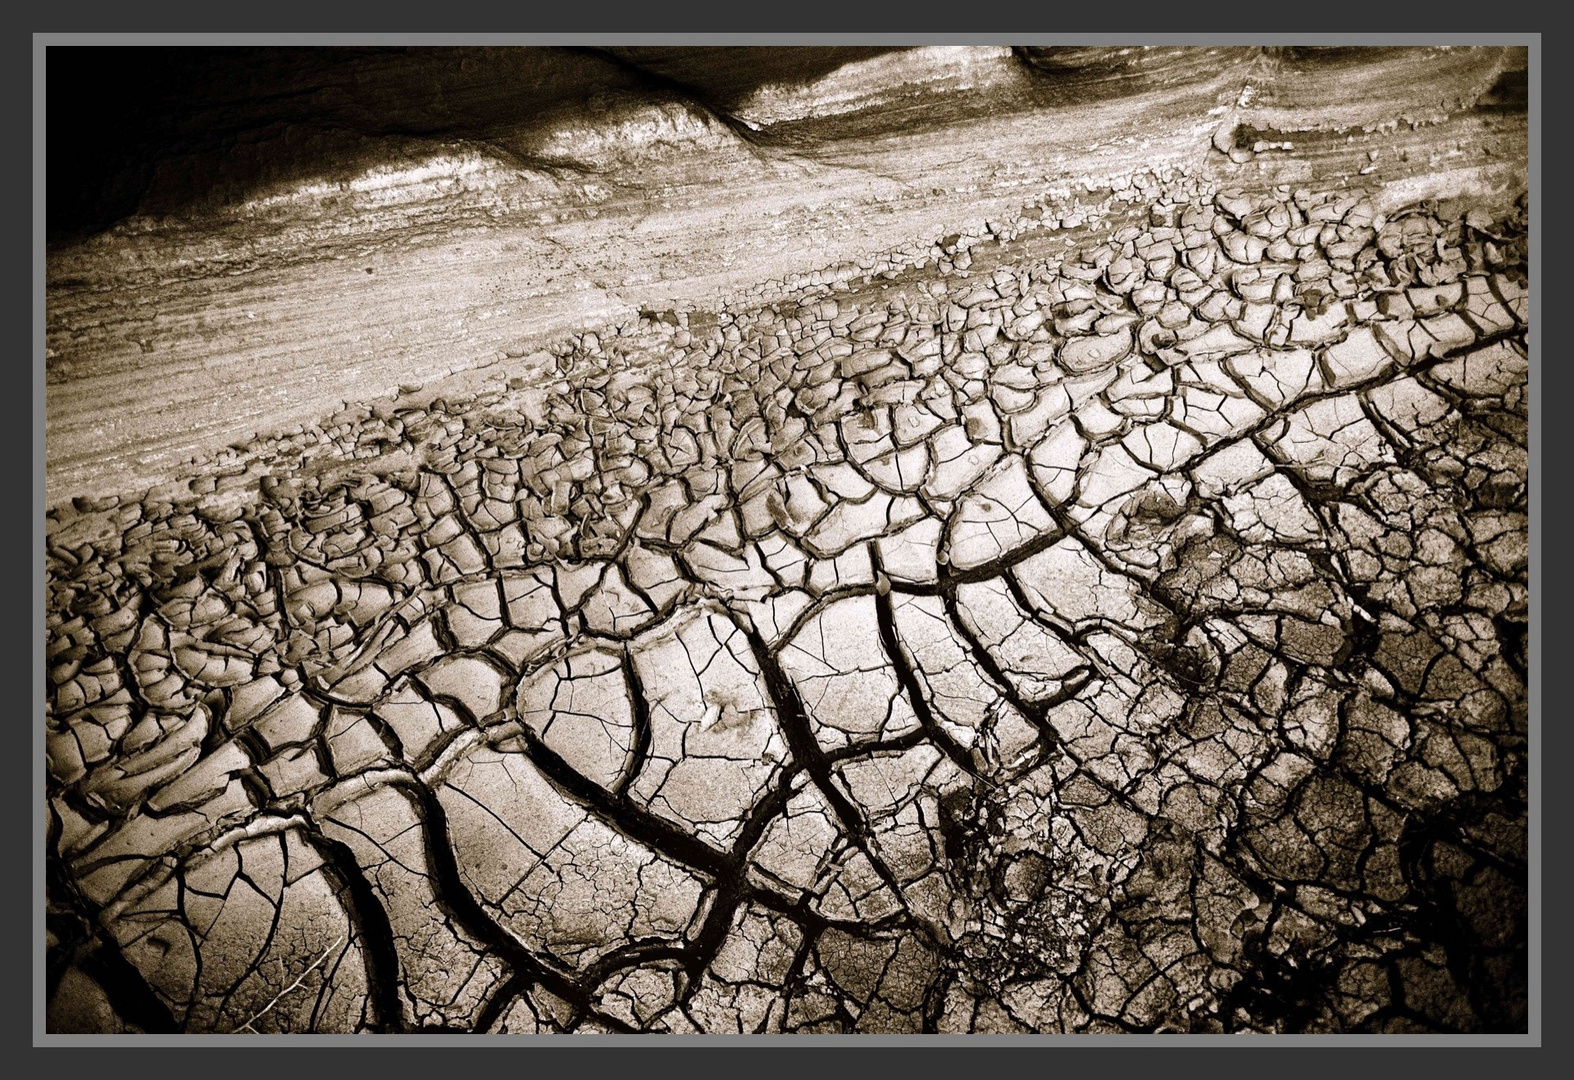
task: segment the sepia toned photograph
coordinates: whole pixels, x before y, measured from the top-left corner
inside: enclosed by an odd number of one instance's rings
[[[705,44],[86,44],[61,36],[38,51],[45,127],[43,661],[35,730],[45,1033],[49,1036],[797,1036],[1539,1036],[1532,688],[1531,203],[1540,35],[1409,44],[943,43]]]

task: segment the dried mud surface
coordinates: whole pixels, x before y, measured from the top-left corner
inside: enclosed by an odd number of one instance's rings
[[[1055,164],[861,222],[853,187],[823,195],[850,223],[787,254],[762,255],[771,231],[738,215],[764,188],[719,189],[690,251],[629,240],[625,210],[577,221],[575,256],[670,268],[665,291],[620,280],[615,304],[562,307],[575,332],[546,335],[551,318],[485,320],[504,356],[419,383],[319,359],[378,317],[407,339],[388,370],[411,370],[429,312],[401,288],[353,297],[323,285],[336,245],[402,243],[376,216],[293,217],[273,231],[190,205],[148,233],[124,224],[52,257],[51,328],[50,477],[61,486],[46,522],[49,1022],[51,1032],[1515,1032],[1527,1027],[1528,295],[1523,111],[1512,50],[939,51],[792,60],[827,71],[766,93],[740,75],[746,56],[628,50],[615,58],[796,159],[869,175],[874,161],[951,181],[1029,157],[997,132],[1042,130],[1073,159],[1067,125],[1114,108],[1183,145],[1087,147],[1081,187],[1042,185]],[[269,404],[266,432],[175,469],[165,427],[95,443],[82,424],[121,431],[101,387],[177,386],[180,350],[211,359],[235,399],[305,363],[352,403],[316,423]],[[281,305],[251,347],[224,328],[136,364],[117,353],[130,311],[186,289],[195,323],[259,288]],[[228,284],[217,276],[239,229],[278,248]],[[406,278],[480,320],[464,276],[423,270]],[[139,455],[158,480],[88,478],[88,458]],[[1397,119],[1424,69],[1449,111]],[[212,255],[175,284],[200,222]],[[508,213],[485,235],[548,236]],[[452,247],[465,226],[446,222],[426,251]],[[703,271],[725,237],[737,268]],[[452,188],[422,205],[470,214]]]

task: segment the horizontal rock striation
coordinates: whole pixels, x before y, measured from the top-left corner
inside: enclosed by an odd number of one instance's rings
[[[414,385],[518,361],[572,333],[654,311],[760,306],[829,280],[856,280],[946,258],[946,242],[1092,222],[1110,202],[1147,202],[1132,177],[1194,175],[1215,189],[1366,185],[1385,213],[1431,198],[1466,196],[1498,211],[1525,187],[1525,50],[1498,47],[1398,49],[728,49],[306,49],[170,49],[50,49],[50,209],[45,356],[47,503],[119,494],[166,481],[188,462]]]

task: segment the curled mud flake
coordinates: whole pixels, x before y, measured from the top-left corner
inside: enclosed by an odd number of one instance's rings
[[[624,657],[620,650],[598,647],[570,654],[553,667],[541,669],[523,680],[518,690],[517,709],[520,720],[545,746],[577,772],[593,782],[610,788],[639,764],[632,760],[637,740],[635,713]]]
[[[743,632],[719,612],[702,612],[635,645],[634,671],[650,731],[646,760],[630,786],[630,793],[656,812],[715,842],[733,842],[756,804],[790,756],[766,688]]]

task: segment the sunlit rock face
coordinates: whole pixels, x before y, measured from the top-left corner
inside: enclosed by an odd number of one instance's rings
[[[111,112],[51,113],[51,162],[83,154],[56,133],[121,126],[94,167],[62,181],[48,258],[46,672],[49,1026],[53,1032],[718,1033],[1513,1032],[1526,1030],[1530,348],[1525,50],[1508,48],[643,48],[196,51]],[[148,57],[54,57],[51,80]]]

